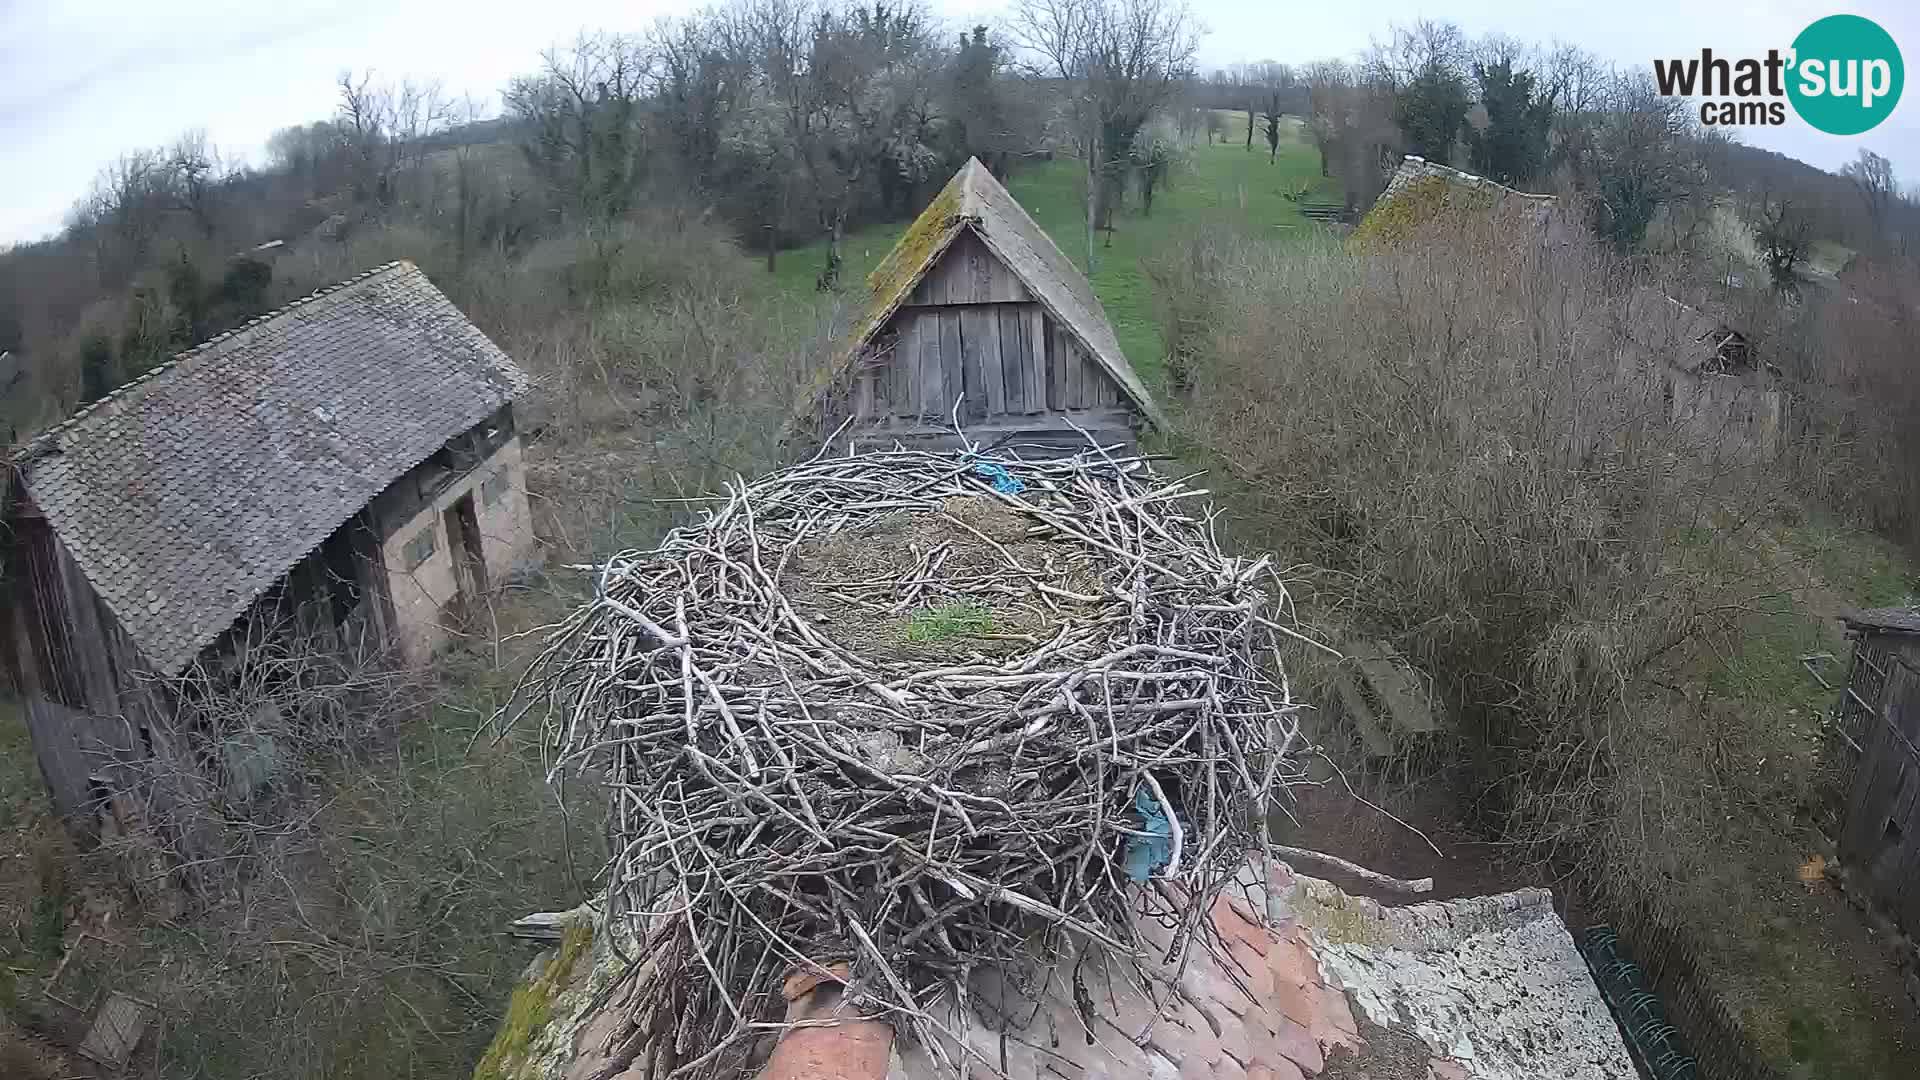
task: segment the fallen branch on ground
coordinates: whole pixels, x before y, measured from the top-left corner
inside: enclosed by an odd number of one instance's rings
[[[1433,890],[1434,882],[1432,878],[1405,879],[1393,877],[1370,869],[1337,856],[1307,849],[1282,845],[1273,845],[1271,849],[1274,856],[1287,861],[1310,861],[1326,865],[1382,888],[1405,893],[1425,893]]]

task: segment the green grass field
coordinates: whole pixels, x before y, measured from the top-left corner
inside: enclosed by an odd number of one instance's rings
[[[1263,145],[1250,153],[1238,142],[1195,145],[1156,197],[1151,215],[1143,214],[1137,197],[1130,193],[1126,207],[1115,215],[1113,234],[1097,238],[1096,267],[1091,279],[1129,361],[1150,387],[1159,387],[1164,365],[1161,333],[1155,319],[1145,263],[1185,234],[1220,224],[1285,241],[1315,228],[1285,195],[1307,188],[1307,201],[1336,202],[1341,198],[1334,182],[1319,176],[1319,155],[1295,123],[1287,132],[1272,163]],[[1084,171],[1080,160],[1062,158],[1021,168],[1009,181],[1009,190],[1075,264],[1085,270],[1087,253]],[[855,293],[907,226],[907,221],[867,226],[845,238],[843,288]],[[823,243],[779,253],[775,277],[781,291],[797,296],[810,295],[825,260]]]

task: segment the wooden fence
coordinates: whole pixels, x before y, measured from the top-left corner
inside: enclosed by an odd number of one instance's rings
[[[1878,633],[1869,629],[1858,632],[1848,682],[1836,712],[1828,749],[1833,763],[1838,854],[1853,875],[1850,887],[1858,887],[1909,933],[1920,932],[1920,746],[1920,637],[1910,633]]]

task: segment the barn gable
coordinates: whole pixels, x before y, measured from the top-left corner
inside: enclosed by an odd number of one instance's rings
[[[1159,409],[1124,357],[1089,283],[983,165],[971,159],[928,206],[868,280],[873,294],[829,377],[816,389],[816,403],[831,390],[842,391],[856,430],[896,436],[929,435],[959,419],[969,432],[1004,437],[1050,434],[1077,437],[1073,427],[1130,433],[1134,417],[1162,423]]]

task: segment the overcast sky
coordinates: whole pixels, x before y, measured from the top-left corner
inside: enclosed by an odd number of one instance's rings
[[[373,68],[381,77],[437,79],[455,96],[469,92],[496,111],[505,80],[534,66],[539,50],[584,29],[643,30],[655,17],[702,5],[684,0],[78,0],[0,0],[0,245],[54,232],[100,166],[128,148],[163,144],[182,131],[203,127],[222,150],[257,163],[273,130],[330,114],[338,72]],[[1208,29],[1201,58],[1205,68],[1265,58],[1298,64],[1326,57],[1351,58],[1393,23],[1425,17],[1453,20],[1473,36],[1496,30],[1531,41],[1568,40],[1622,65],[1646,65],[1657,56],[1684,56],[1705,46],[1734,57],[1785,47],[1813,19],[1845,10],[1867,16],[1886,27],[1911,60],[1920,58],[1920,7],[1909,0],[1876,0],[1839,7],[1788,0],[1718,3],[1665,0],[1546,0],[1525,5],[1501,0],[1374,0],[1357,4],[1283,3],[1272,0],[1191,0]],[[1862,144],[1888,156],[1909,180],[1920,180],[1920,109],[1909,91],[1890,120],[1861,138],[1826,137],[1793,118],[1786,128],[1743,128],[1744,139],[1831,169],[1851,159]],[[931,0],[935,11],[959,25],[996,17],[1006,0]]]

